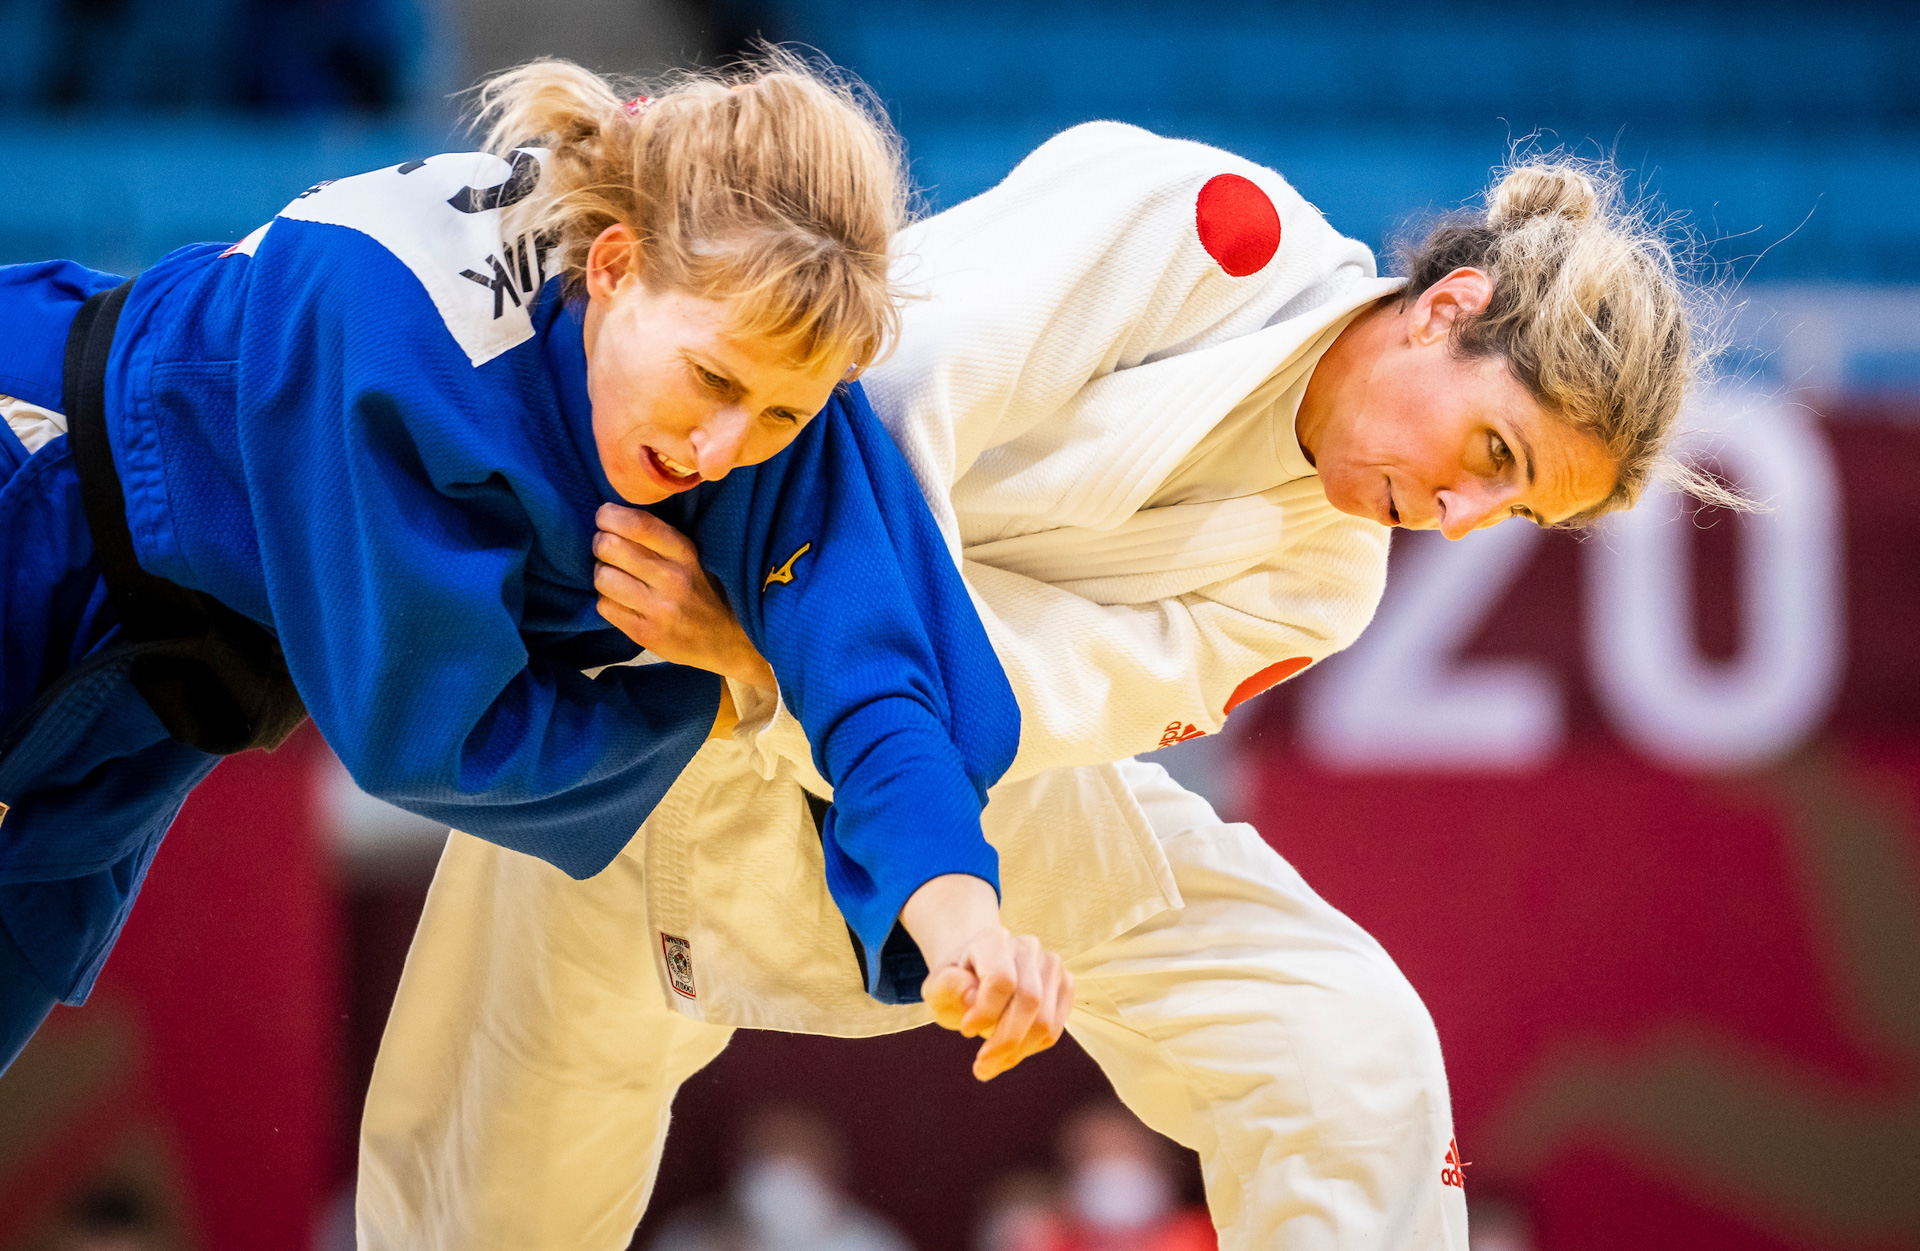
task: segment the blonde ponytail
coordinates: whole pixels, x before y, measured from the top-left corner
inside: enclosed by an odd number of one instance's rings
[[[477,89],[474,125],[486,150],[504,156],[519,147],[544,146],[551,154],[535,192],[513,208],[515,230],[533,230],[549,239],[560,270],[577,290],[589,245],[610,225],[625,224],[640,241],[642,282],[732,304],[735,333],[767,339],[805,363],[850,350],[857,370],[879,360],[898,331],[898,294],[888,279],[892,239],[908,217],[906,183],[899,140],[884,115],[855,84],[786,52],[769,48],[725,72],[683,71],[655,83],[615,82],[566,61],[544,59],[492,77]]]
[[[1618,170],[1610,164],[1553,154],[1528,158],[1507,168],[1486,196],[1486,209],[1441,220],[1416,244],[1400,249],[1400,266],[1410,281],[1401,298],[1408,303],[1457,268],[1478,268],[1492,279],[1493,295],[1485,311],[1454,324],[1452,346],[1464,357],[1500,357],[1544,408],[1599,439],[1620,467],[1610,498],[1574,522],[1588,523],[1606,512],[1632,506],[1650,480],[1665,480],[1706,503],[1745,510],[1752,504],[1703,471],[1677,461],[1670,450],[1682,401],[1704,372],[1709,345],[1700,323],[1711,323],[1705,291],[1682,276],[1668,235],[1644,207],[1627,202]]]

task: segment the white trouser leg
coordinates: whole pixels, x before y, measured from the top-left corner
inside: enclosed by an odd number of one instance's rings
[[[1199,1152],[1222,1251],[1466,1249],[1465,1192],[1442,1177],[1452,1132],[1448,1092],[1436,1031],[1416,993],[1377,942],[1318,896],[1249,826],[1223,824],[1204,801],[1178,787],[1158,766],[1129,761],[1122,768],[1168,856],[1186,903],[1069,962],[1077,983],[1070,1032],[1105,1070],[1123,1100],[1150,1126]]]
[[[579,883],[539,861],[455,832],[439,866],[382,1042],[362,1126],[357,1207],[361,1251],[617,1251],[626,1247],[653,1185],[674,1094],[683,1081],[720,1054],[732,1030],[684,1018],[664,1002],[646,938],[639,860],[624,855],[595,879]]]

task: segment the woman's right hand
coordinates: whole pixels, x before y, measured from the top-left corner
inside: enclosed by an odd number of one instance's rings
[[[773,672],[744,631],[717,585],[701,566],[695,546],[684,534],[651,513],[608,503],[596,513],[595,576],[599,613],[636,643],[666,661],[703,669],[770,691],[776,686]]]

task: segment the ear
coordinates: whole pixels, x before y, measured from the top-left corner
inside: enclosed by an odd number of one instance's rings
[[[639,271],[638,239],[633,230],[625,224],[614,224],[602,231],[589,247],[586,257],[585,284],[590,301],[604,301],[612,298],[622,284],[630,277],[637,278]]]
[[[1408,313],[1407,333],[1415,344],[1424,346],[1447,339],[1458,319],[1479,314],[1488,307],[1492,294],[1492,281],[1485,271],[1464,267],[1451,272],[1422,293]]]

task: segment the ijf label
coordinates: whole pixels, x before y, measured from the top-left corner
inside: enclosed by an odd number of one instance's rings
[[[660,935],[670,984],[674,992],[688,999],[697,999],[691,955],[690,944],[686,939],[664,933]]]

